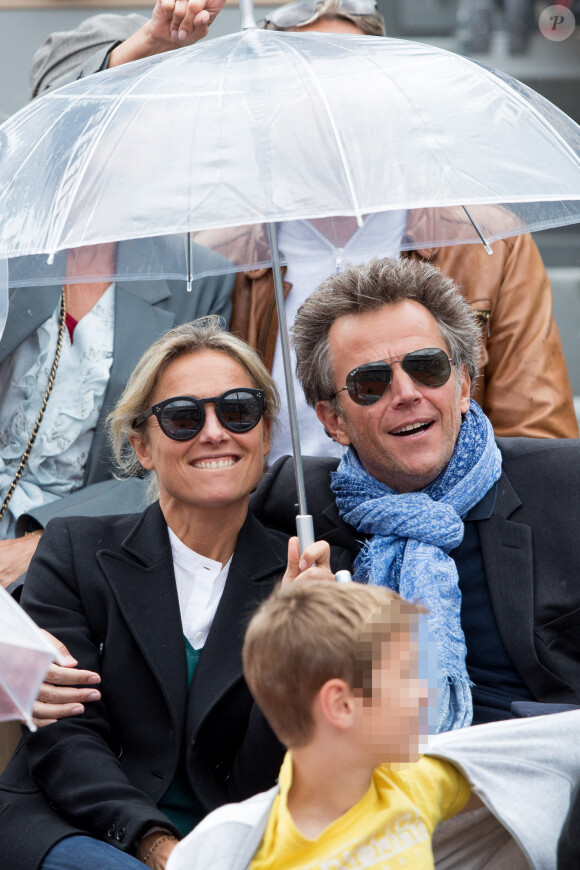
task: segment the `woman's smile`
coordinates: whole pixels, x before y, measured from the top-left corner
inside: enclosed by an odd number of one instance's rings
[[[239,456],[227,455],[220,455],[218,456],[210,456],[192,460],[190,464],[196,469],[209,470],[229,468],[234,466],[239,460]]]

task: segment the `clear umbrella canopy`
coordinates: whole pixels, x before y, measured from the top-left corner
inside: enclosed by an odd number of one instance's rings
[[[32,731],[36,729],[31,718],[32,708],[40,687],[51,661],[63,662],[61,656],[36,625],[5,590],[0,586],[0,721],[24,719]]]
[[[66,278],[64,250],[90,245],[171,235],[173,239],[123,247],[117,259],[116,274],[129,278],[193,276],[271,264],[265,223],[340,215],[363,216],[377,211],[406,209],[408,230],[400,247],[407,249],[494,239],[580,220],[580,128],[551,104],[512,78],[435,47],[379,37],[249,30],[107,71],[64,87],[27,106],[0,128],[0,257],[9,259],[30,255],[46,255],[10,264],[11,284],[56,283]],[[214,246],[228,259],[210,258],[191,241]]]

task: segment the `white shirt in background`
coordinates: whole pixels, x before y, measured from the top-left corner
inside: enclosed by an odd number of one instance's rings
[[[13,538],[17,518],[33,509],[52,502],[82,487],[86,464],[109,380],[113,357],[115,318],[115,285],[111,284],[94,306],[76,325],[72,343],[68,331],[64,330],[62,349],[54,383],[30,458],[0,526],[0,539]],[[6,493],[15,475],[37,418],[47,387],[56,352],[60,315],[60,300],[51,317],[37,328],[0,366],[0,493]]]
[[[399,257],[401,240],[406,226],[406,212],[402,210],[375,214],[367,216],[362,227],[358,228],[344,246],[338,247],[311,224],[301,220],[282,223],[279,229],[279,247],[288,266],[284,279],[293,285],[286,301],[286,315],[289,329],[293,324],[299,307],[324,279],[345,269],[346,265],[367,262],[374,257]],[[342,457],[345,449],[327,436],[313,409],[307,405],[301,386],[294,376],[295,392],[300,433],[301,453],[306,455]],[[280,456],[292,453],[292,449],[280,337],[278,336],[272,373],[281,394],[280,426],[273,432],[269,465],[273,464]],[[295,372],[295,351],[291,349],[292,367]]]

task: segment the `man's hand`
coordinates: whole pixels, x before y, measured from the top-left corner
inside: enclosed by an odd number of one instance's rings
[[[33,722],[38,727],[50,724],[58,720],[78,715],[84,712],[84,703],[100,699],[101,695],[99,691],[94,688],[77,688],[77,686],[85,686],[90,687],[100,683],[100,676],[94,672],[75,669],[78,663],[70,654],[65,645],[47,631],[42,630],[45,635],[53,644],[66,660],[63,666],[51,664],[33,707]]]
[[[38,544],[41,534],[30,534],[19,538],[0,541],[0,585],[6,587],[28,570],[29,564]]]
[[[299,550],[299,542],[298,537],[290,537],[288,544],[288,563],[286,572],[282,580],[282,585],[287,585],[298,580],[325,580],[334,581],[334,575],[330,568],[330,548],[327,542],[323,541],[316,542],[308,547],[301,556]]]
[[[109,68],[142,58],[172,50],[181,47],[191,45],[207,35],[209,27],[224,5],[226,0],[157,0],[150,21],[133,35],[113,49],[109,57]]]

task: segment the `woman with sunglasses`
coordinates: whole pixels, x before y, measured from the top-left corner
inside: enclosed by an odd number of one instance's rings
[[[48,525],[28,574],[21,602],[34,619],[64,642],[81,667],[101,674],[102,699],[87,705],[83,715],[55,722],[24,739],[0,781],[0,837],[3,866],[16,870],[130,870],[141,862],[162,869],[177,841],[211,809],[272,786],[284,752],[252,700],[242,676],[241,650],[245,626],[252,612],[284,574],[288,547],[286,535],[266,529],[248,511],[249,497],[260,481],[278,403],[276,386],[255,352],[239,339],[220,329],[217,318],[207,318],[173,329],[153,345],[140,360],[109,420],[113,447],[123,474],[148,473],[159,498],[142,514],[111,517],[55,519]],[[312,567],[300,575],[297,564],[290,564],[283,579],[329,577],[328,546],[319,542],[302,555]]]

